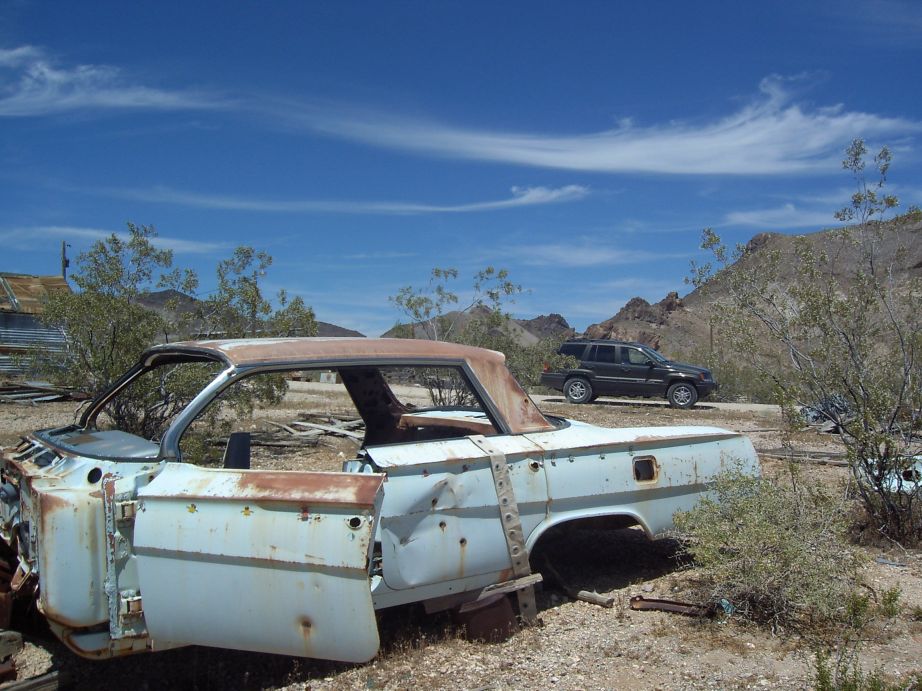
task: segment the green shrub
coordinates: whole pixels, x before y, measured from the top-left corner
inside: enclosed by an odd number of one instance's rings
[[[822,651],[817,651],[815,659],[814,691],[917,691],[922,688],[922,677],[917,673],[896,681],[886,681],[880,668],[865,672],[857,658],[857,651],[851,647],[841,650],[831,665],[829,653]]]
[[[798,484],[795,474],[775,480],[748,476],[736,469],[719,474],[710,495],[691,511],[676,514],[675,523],[680,536],[684,538],[689,552],[701,569],[703,596],[715,600],[726,598],[735,608],[736,613],[754,622],[771,625],[772,629],[808,630],[825,625],[847,624],[856,617],[847,604],[855,601],[862,558],[848,543],[846,536],[846,516],[840,501],[821,489]]]
[[[901,589],[897,586],[883,591],[881,598],[880,609],[884,616],[891,619],[897,616],[900,610],[900,605],[899,603],[902,593]]]

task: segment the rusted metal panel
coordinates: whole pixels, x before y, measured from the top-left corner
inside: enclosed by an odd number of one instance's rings
[[[370,659],[378,649],[378,636],[369,583],[369,561],[383,475],[324,474],[210,470],[168,463],[161,474],[137,494],[141,504],[135,521],[134,542],[144,614],[153,647],[196,644],[356,662]]]
[[[510,373],[503,360],[478,359],[470,361],[470,365],[487,394],[491,398],[496,409],[500,411],[506,421],[509,431],[514,434],[556,430],[555,426],[548,421]]]
[[[103,556],[104,522],[101,498],[91,496],[81,487],[64,487],[35,491],[39,509],[36,513],[40,539],[37,543],[37,555],[40,572],[40,589],[39,604],[43,614],[51,620],[67,626],[84,627],[106,622],[108,618],[106,599],[102,588],[106,570]]]
[[[159,477],[157,483],[146,488],[142,495],[147,498],[206,499],[249,503],[254,501],[300,503],[306,506],[325,505],[364,507],[372,505],[383,481],[383,476],[378,475],[328,472],[214,470],[204,474],[200,468],[186,464],[169,463],[165,466],[170,472]]]
[[[417,359],[435,358],[446,360],[487,361],[504,362],[505,357],[499,352],[451,343],[427,340],[347,337],[300,337],[296,338],[266,338],[192,341],[180,342],[153,348],[150,352],[177,349],[191,349],[210,352],[236,366],[304,361],[360,359]]]

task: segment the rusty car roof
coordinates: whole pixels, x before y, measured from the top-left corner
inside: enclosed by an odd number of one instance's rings
[[[469,346],[430,340],[345,337],[298,337],[187,341],[155,346],[147,351],[143,360],[148,361],[158,355],[178,352],[197,353],[225,361],[234,366],[312,365],[321,366],[326,362],[337,363],[381,360],[394,362],[415,361],[428,364],[443,361],[447,364],[464,361],[474,374],[513,433],[545,431],[556,428],[540,411],[505,366],[505,356],[500,352]]]
[[[185,341],[156,346],[150,349],[149,353],[180,350],[207,353],[236,366],[259,365],[316,361],[377,358],[401,360],[406,359],[435,359],[495,362],[501,363],[505,361],[505,356],[499,352],[458,344],[426,340],[384,338],[337,337],[293,337],[289,338],[261,338]]]

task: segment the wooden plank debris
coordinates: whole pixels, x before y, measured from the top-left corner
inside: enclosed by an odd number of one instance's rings
[[[34,406],[38,403],[65,400],[72,400],[80,397],[70,390],[56,387],[44,382],[26,382],[22,383],[4,382],[0,387],[0,402],[5,403]]]
[[[760,457],[776,460],[787,461],[798,463],[844,467],[849,467],[845,452],[799,450],[780,447],[772,449],[763,448],[755,450]]]
[[[313,423],[301,421],[295,421],[290,424],[299,427],[305,427],[322,432],[327,432],[331,434],[343,436],[361,440],[364,439],[364,433],[357,432],[347,429],[345,424],[333,425],[328,425],[317,423]]]
[[[301,418],[309,418],[284,423],[266,419],[260,421],[283,432],[251,433],[251,446],[294,448],[301,446],[316,446],[324,436],[328,435],[345,437],[360,443],[364,438],[364,421],[360,419],[341,420],[328,415],[302,413]],[[219,444],[222,440],[214,440],[214,444]]]

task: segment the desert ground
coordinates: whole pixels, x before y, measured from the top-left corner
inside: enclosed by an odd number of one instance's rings
[[[812,643],[797,637],[750,626],[730,616],[716,621],[695,619],[667,613],[628,609],[631,595],[684,600],[695,574],[673,539],[650,541],[637,529],[610,531],[585,529],[563,532],[543,545],[540,557],[552,563],[570,588],[593,590],[615,598],[611,609],[576,600],[550,586],[538,590],[540,625],[522,629],[499,644],[466,641],[447,615],[428,616],[412,607],[380,612],[382,647],[377,659],[365,664],[344,664],[219,649],[188,648],[106,661],[85,661],[72,654],[37,626],[26,631],[26,649],[15,658],[21,680],[59,669],[76,689],[431,689],[442,688],[477,689],[811,689],[814,676]],[[591,405],[571,406],[558,396],[540,396],[538,405],[546,412],[610,427],[712,424],[748,434],[759,452],[765,475],[786,472],[787,464],[778,457],[786,435],[776,407],[703,402],[689,411],[668,409],[663,402],[602,399]],[[870,559],[863,579],[872,596],[894,586],[901,589],[898,615],[870,625],[859,651],[861,664],[895,679],[922,669],[922,553],[892,545],[865,548]],[[283,423],[305,413],[349,417],[352,404],[337,385],[295,384],[279,407],[257,410],[251,420],[237,421],[237,428],[268,432],[279,429],[266,420]],[[338,470],[343,459],[353,456],[356,441],[327,435],[316,448],[254,447],[253,468]],[[50,403],[34,406],[0,405],[0,443],[7,445],[31,430],[70,422],[76,403]],[[833,454],[842,451],[835,436],[802,431],[787,440],[795,450]],[[834,486],[847,481],[846,468],[809,462],[798,464],[803,477]]]

